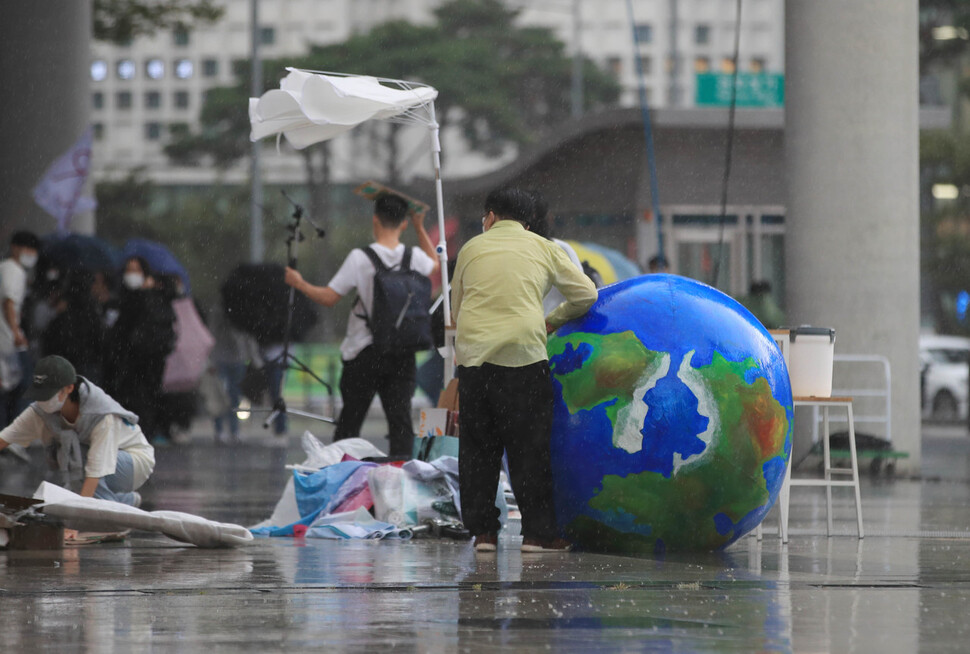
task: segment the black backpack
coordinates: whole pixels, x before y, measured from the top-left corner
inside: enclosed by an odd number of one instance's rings
[[[362,250],[369,257],[375,268],[372,311],[369,317],[362,301],[359,302],[365,314],[357,316],[363,319],[372,333],[374,347],[382,354],[407,353],[430,349],[432,345],[430,306],[431,284],[430,279],[410,268],[411,248],[406,246],[401,263],[398,267],[388,268],[373,249],[367,247]]]

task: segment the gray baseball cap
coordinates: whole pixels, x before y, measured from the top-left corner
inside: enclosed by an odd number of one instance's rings
[[[52,355],[41,358],[35,366],[32,382],[24,395],[26,401],[47,401],[63,388],[75,383],[77,376],[73,365],[65,358],[56,355]]]

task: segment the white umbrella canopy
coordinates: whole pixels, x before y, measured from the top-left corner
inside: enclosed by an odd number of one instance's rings
[[[439,259],[446,327],[451,327],[451,318],[441,176],[439,126],[435,117],[434,101],[438,94],[437,90],[425,84],[401,80],[287,68],[288,74],[280,83],[280,89],[268,91],[258,98],[249,98],[249,111],[252,142],[269,136],[284,137],[297,150],[316,143],[327,141],[369,120],[383,120],[425,126],[430,130],[440,239],[436,249]],[[453,349],[451,339],[447,337],[444,354],[446,384],[452,377],[451,354]]]
[[[435,127],[432,111],[419,111],[429,107],[437,96],[437,91],[429,86],[396,80],[382,80],[374,77],[358,76],[344,76],[331,73],[318,73],[288,68],[289,74],[281,81],[280,89],[266,92],[259,98],[249,98],[249,111],[252,131],[251,139],[255,141],[268,136],[283,135],[295,149],[302,149],[312,144],[328,140],[366,121],[395,119]]]

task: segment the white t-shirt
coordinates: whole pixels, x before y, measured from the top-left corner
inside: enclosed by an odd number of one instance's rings
[[[20,311],[26,292],[27,274],[23,267],[11,257],[0,262],[0,309],[6,300],[11,300],[15,307],[17,320],[20,320]],[[0,354],[8,354],[16,351],[13,338],[13,331],[1,313],[0,316]]]
[[[373,279],[376,272],[373,264],[366,254],[358,248],[350,252],[337,272],[327,286],[343,297],[355,289],[368,315],[372,314],[373,298]],[[373,337],[364,320],[357,315],[364,313],[355,298],[349,317],[346,336],[341,345],[341,356],[344,361],[351,361],[365,348],[373,343]],[[370,247],[376,252],[383,263],[390,268],[400,266],[406,246],[401,243],[393,250],[374,242]],[[414,247],[411,254],[410,269],[429,277],[434,269],[435,261],[419,248]]]
[[[559,290],[553,286],[543,300],[543,311],[546,316],[563,302],[565,298]],[[563,250],[567,255],[572,263],[581,271],[583,270],[582,264],[574,248],[564,241],[554,238],[550,239]]]
[[[85,477],[100,478],[114,474],[116,468],[118,450],[124,450],[131,456],[133,465],[134,489],[139,488],[150,476],[155,466],[154,451],[137,425],[130,424],[118,416],[109,413],[92,430],[85,465]],[[34,440],[39,439],[47,447],[56,436],[47,426],[42,418],[33,409],[29,408],[24,411],[7,427],[0,432],[0,438],[11,444],[18,444],[26,447]],[[61,422],[65,429],[73,426],[62,418]]]

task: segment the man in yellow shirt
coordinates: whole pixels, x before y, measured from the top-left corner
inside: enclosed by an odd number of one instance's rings
[[[553,397],[546,347],[546,334],[571,319],[582,316],[597,299],[596,288],[556,244],[525,229],[533,214],[532,196],[516,188],[493,190],[486,199],[482,234],[468,241],[459,253],[452,285],[452,310],[456,326],[456,356],[458,365],[460,418],[459,473],[463,523],[475,537],[476,551],[495,551],[500,513],[494,504],[503,450],[508,453],[510,481],[522,515],[523,552],[568,549],[569,543],[557,537],[552,496],[552,483],[549,452]],[[566,299],[545,318],[541,301],[553,285]]]

